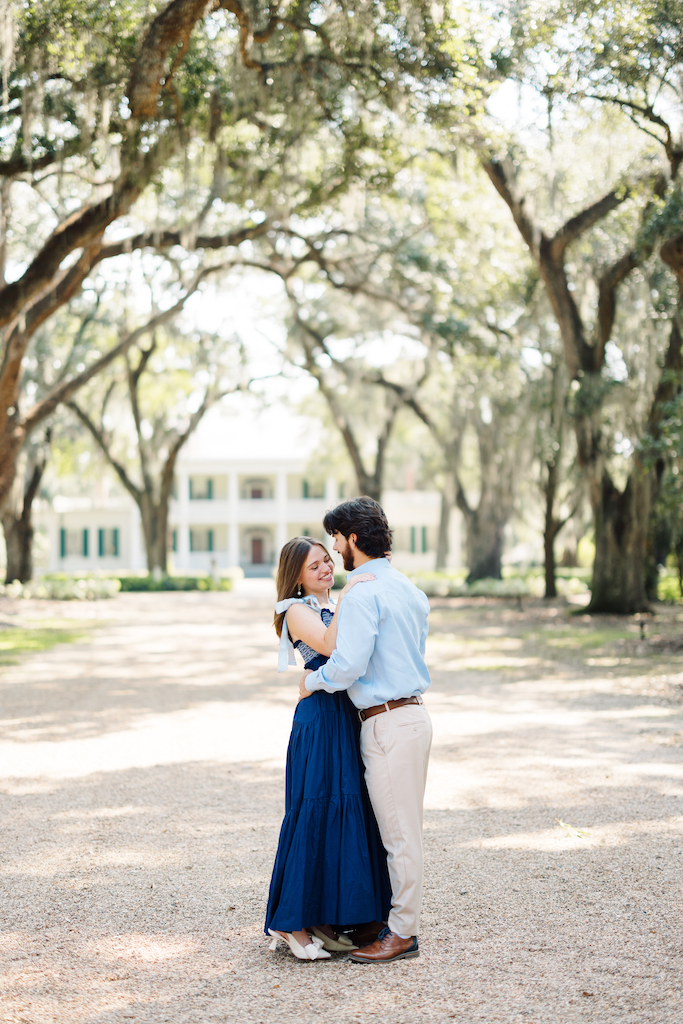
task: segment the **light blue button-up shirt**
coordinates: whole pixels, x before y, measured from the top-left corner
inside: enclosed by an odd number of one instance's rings
[[[365,709],[392,700],[425,693],[431,682],[424,658],[425,644],[428,631],[429,603],[427,597],[385,558],[369,560],[351,572],[348,577],[362,573],[372,573],[377,577],[374,581],[358,583],[344,598],[340,607],[336,649],[326,664],[306,678],[305,687],[312,691],[321,689],[330,693],[347,689],[356,708]]]

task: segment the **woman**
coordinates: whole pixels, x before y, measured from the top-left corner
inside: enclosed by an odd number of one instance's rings
[[[320,691],[297,704],[287,756],[286,807],[270,888],[265,931],[274,937],[271,949],[283,938],[298,959],[328,959],[330,950],[347,951],[354,948],[347,936],[338,934],[332,927],[385,919],[391,903],[385,855],[365,787],[359,749],[359,720],[346,692],[331,694]],[[333,561],[323,544],[309,537],[295,537],[282,548],[278,570],[275,628],[281,638],[279,670],[295,663],[289,637],[304,659],[305,668],[315,669],[324,664],[335,648],[339,606],[352,586],[374,579],[372,574],[358,574],[342,589],[336,608],[328,596],[333,583]]]

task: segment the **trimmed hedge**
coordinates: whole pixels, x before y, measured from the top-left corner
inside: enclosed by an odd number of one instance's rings
[[[17,579],[8,585],[0,585],[0,593],[13,599],[84,600],[94,600],[113,598],[120,589],[119,579],[112,578],[86,576],[81,577],[64,574],[50,574],[22,584]]]
[[[150,575],[146,576],[120,576],[121,592],[150,592],[173,591],[231,591],[233,584],[232,577],[222,577],[217,581],[211,576],[202,577],[188,576],[168,576],[157,579]]]

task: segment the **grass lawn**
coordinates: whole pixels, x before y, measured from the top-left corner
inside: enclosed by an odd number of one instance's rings
[[[5,665],[16,664],[22,655],[48,650],[57,644],[73,642],[83,639],[87,634],[88,630],[82,623],[68,620],[54,620],[47,626],[44,621],[35,627],[12,626],[5,623],[0,624],[0,666]]]

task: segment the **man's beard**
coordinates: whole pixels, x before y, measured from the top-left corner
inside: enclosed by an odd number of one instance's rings
[[[355,569],[353,555],[347,540],[345,549],[341,552],[345,571],[349,572]]]

